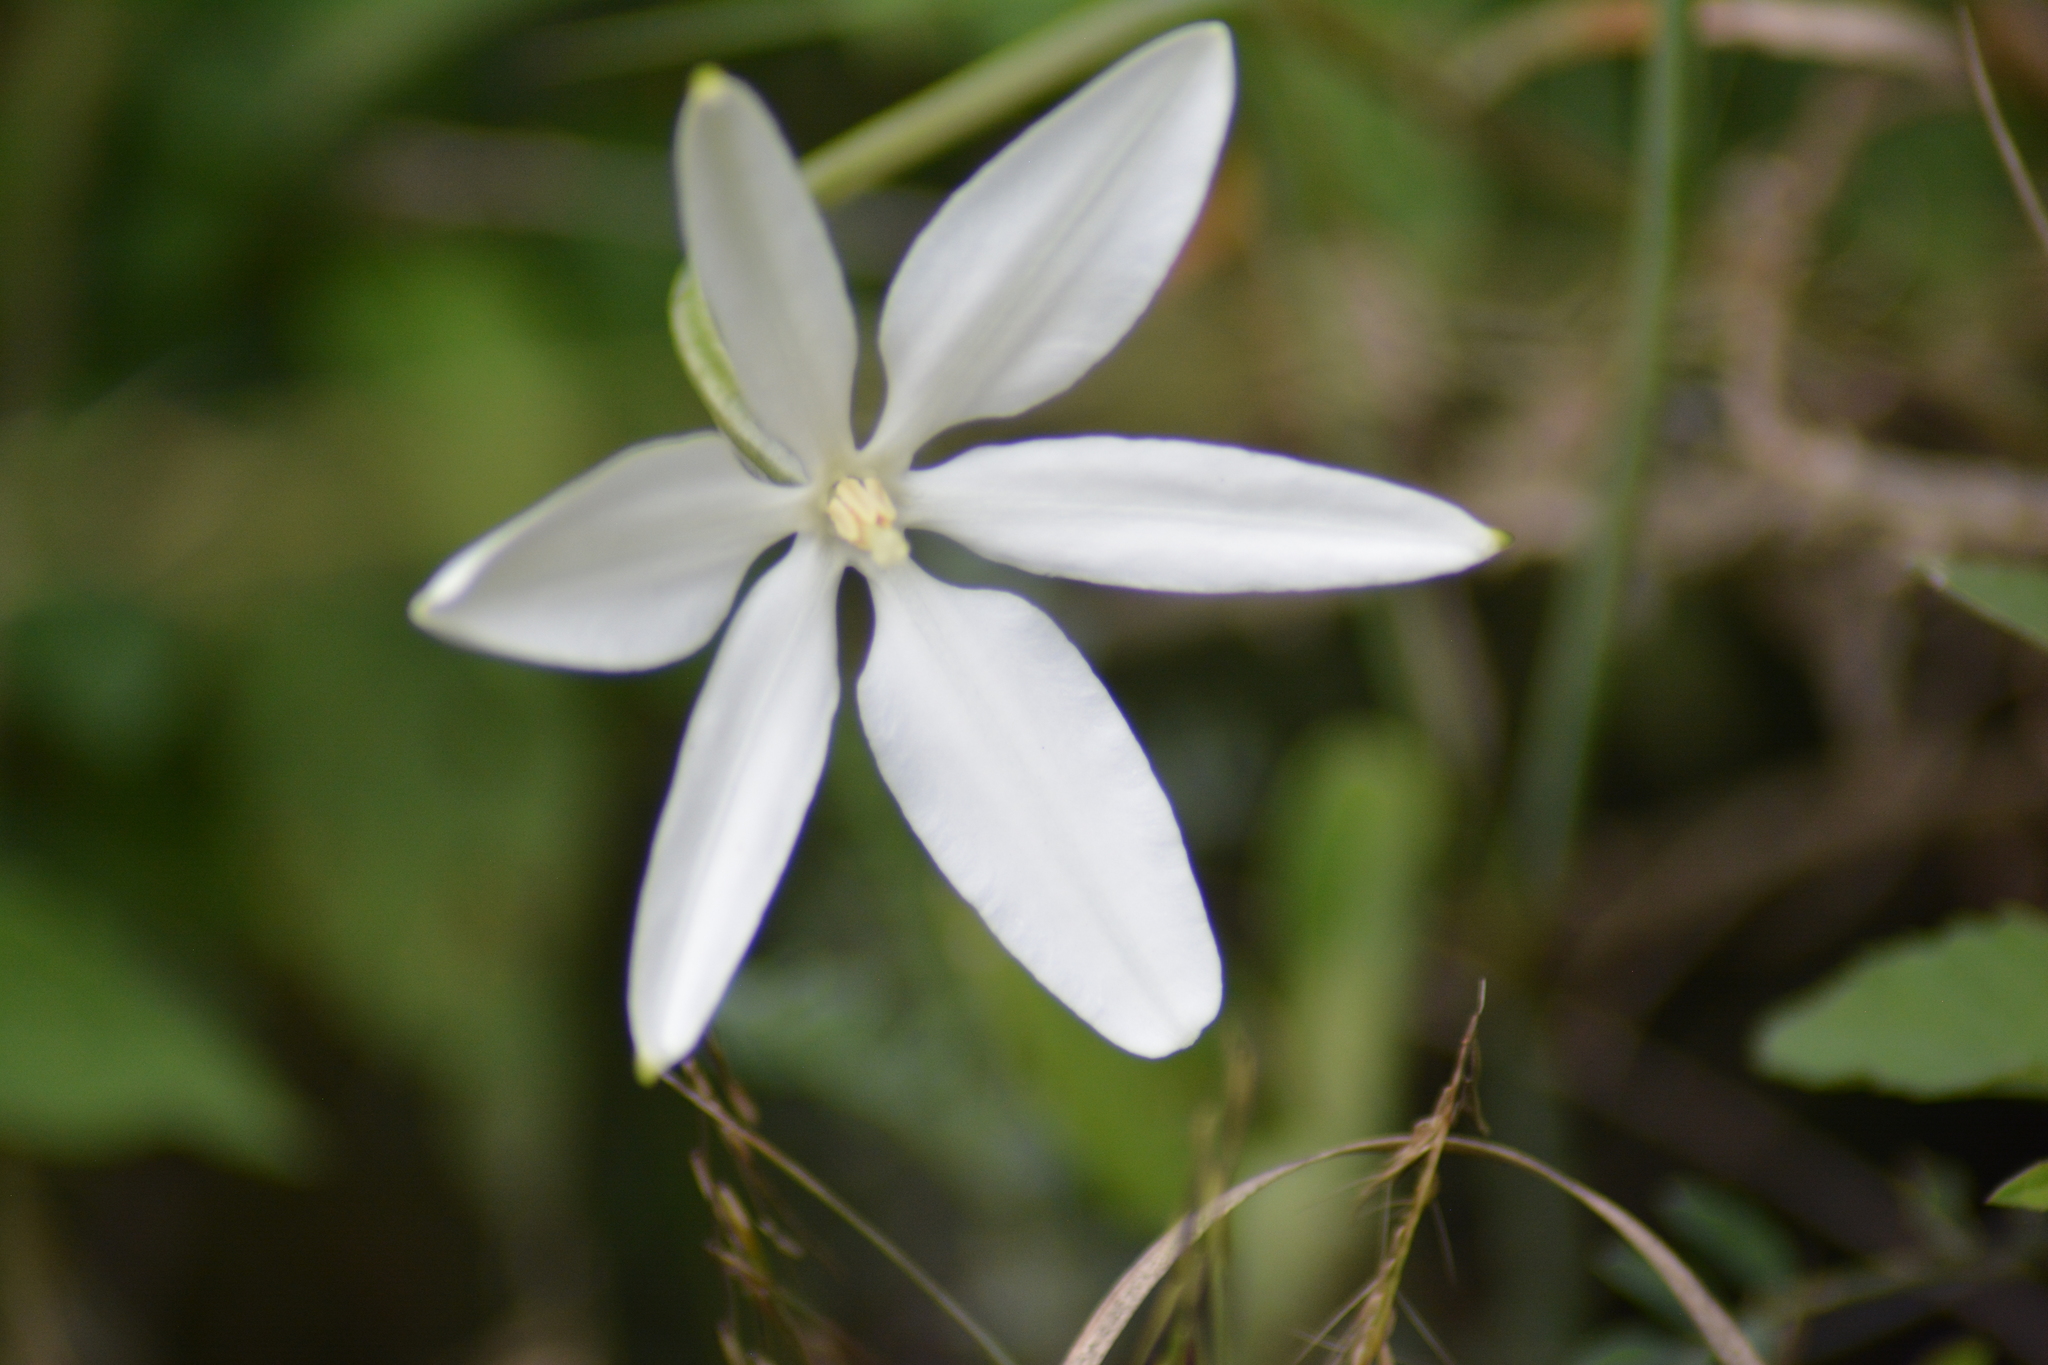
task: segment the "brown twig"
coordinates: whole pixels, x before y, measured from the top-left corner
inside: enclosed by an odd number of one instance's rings
[[[2027,815],[2048,804],[2041,768],[2006,741],[1989,743],[1972,755],[1953,734],[1913,732],[1865,753],[1763,775],[1675,826],[1633,833],[1609,832],[1588,858],[1592,879],[1575,897],[1587,905],[1575,928],[1564,973],[1579,989],[1622,1015],[1640,1020],[1653,1012],[1699,960],[1767,899],[1804,878],[1891,850],[1911,849],[1944,831]],[[1621,851],[1631,844],[1653,851],[1632,857]]]
[[[1883,79],[1857,75],[1828,82],[1809,101],[1781,153],[1739,161],[1727,174],[1717,217],[1715,278],[1725,408],[1734,452],[1748,467],[1799,498],[1814,538],[1874,535],[1895,549],[1902,561],[1961,548],[2026,553],[2048,548],[2048,479],[1982,461],[1884,449],[1849,429],[1819,427],[1799,420],[1788,409],[1785,393],[1794,335],[1794,302],[1802,290],[1822,222],[1882,109]]]
[[[1986,66],[1973,19],[1967,4],[1957,4],[1957,15],[1965,64],[1973,91],[2003,165],[2031,229],[2044,251],[2048,254],[2048,216],[2016,143],[2003,117]]]

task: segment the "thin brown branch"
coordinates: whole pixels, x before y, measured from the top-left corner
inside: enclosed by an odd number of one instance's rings
[[[1906,558],[1961,549],[2026,553],[2048,549],[2048,480],[1987,461],[1886,449],[1851,430],[1813,426],[1791,413],[1785,395],[1794,334],[1795,302],[1803,288],[1821,227],[1855,158],[1878,121],[1885,91],[1881,77],[1839,77],[1811,95],[1784,148],[1776,156],[1743,158],[1726,175],[1716,217],[1715,272],[1725,409],[1735,455],[1782,490],[1798,496],[1811,536],[1873,535]]]
[[[1889,850],[1908,849],[1942,832],[2025,816],[2048,804],[2042,769],[2007,742],[1988,744],[1972,755],[1954,735],[1922,733],[1828,763],[1769,773],[1670,830],[1609,835],[1591,854],[1588,874],[1605,885],[1583,886],[1578,894],[1595,896],[1578,922],[1565,969],[1569,981],[1624,1016],[1640,1019],[1653,1012],[1693,966],[1751,912],[1802,878]],[[1655,850],[1616,868],[1618,848],[1630,843]]]
[[[1973,91],[2005,170],[2029,224],[2044,252],[2048,254],[2048,215],[2018,147],[2002,114],[1986,65],[1974,22],[1967,4],[1958,4],[1957,14],[1965,64]]]

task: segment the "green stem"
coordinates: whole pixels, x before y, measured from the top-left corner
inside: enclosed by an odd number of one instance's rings
[[[1182,22],[1241,9],[1242,0],[1110,0],[1081,10],[984,57],[814,150],[804,161],[805,177],[820,204],[839,203],[1010,119],[1095,70],[1143,40]]]
[[[1527,721],[1515,776],[1510,832],[1528,889],[1541,896],[1555,889],[1565,870],[1582,803],[1595,723],[1627,575],[1632,565],[1644,479],[1657,442],[1665,378],[1666,346],[1678,244],[1677,225],[1690,31],[1686,0],[1658,0],[1655,42],[1642,71],[1635,181],[1627,262],[1627,311],[1621,349],[1622,403],[1612,461],[1591,538],[1558,585],[1541,639]]]

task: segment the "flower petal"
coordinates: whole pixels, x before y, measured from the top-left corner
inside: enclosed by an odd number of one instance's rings
[[[1412,581],[1459,571],[1494,555],[1505,539],[1450,502],[1387,480],[1276,455],[1188,441],[1091,436],[982,447],[904,477],[901,512],[906,523],[941,532],[989,558],[1041,573],[1124,587],[1187,592],[1280,591],[1360,587]]]
[[[628,1010],[636,1050],[644,1072],[662,1071],[694,1050],[754,935],[781,876],[820,778],[838,699],[835,606],[844,557],[814,536],[798,536],[787,556],[762,577],[736,612],[688,722],[675,777],[660,819],[639,900],[629,967]]]
[[[953,195],[912,245],[888,293],[879,338],[889,387],[884,414],[868,447],[882,472],[902,468],[932,434],[960,422],[1021,412],[1066,389],[1116,345],[1154,297],[1199,214],[1227,129],[1235,86],[1229,35],[1220,23],[1201,23],[1177,29],[1124,58],[1019,136]]]
[[[538,664],[604,671],[633,671],[667,664],[699,650],[725,617],[746,570],[761,551],[800,524],[803,490],[773,486],[746,474],[725,438],[707,433],[644,442],[614,455],[454,556],[413,599],[409,614],[420,628],[458,645]]]
[[[862,721],[881,774],[940,870],[1012,953],[1054,994],[1113,1043],[1140,1056],[1158,1057],[1189,1045],[1215,1015],[1221,1000],[1221,968],[1198,890],[1170,807],[1127,724],[1089,666],[1048,617],[1012,594],[947,586],[909,563],[869,575],[875,602],[876,634],[857,690]]]
[[[810,471],[851,450],[851,392],[857,353],[855,324],[840,265],[790,149],[758,96],[742,83],[712,67],[693,78],[676,143],[685,246],[745,399],[758,423]]]

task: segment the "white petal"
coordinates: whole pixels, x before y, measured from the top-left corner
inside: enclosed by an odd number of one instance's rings
[[[912,246],[888,293],[879,338],[889,387],[885,411],[869,448],[879,469],[901,468],[935,432],[964,421],[1018,413],[1063,391],[1114,347],[1150,303],[1198,217],[1227,129],[1235,86],[1230,41],[1223,25],[1205,22],[1176,30],[1128,55],[1019,136],[947,201]]]
[[[1277,455],[1188,441],[1091,436],[976,448],[938,466],[904,475],[899,510],[906,523],[941,532],[989,558],[1041,573],[1124,587],[1185,592],[1283,591],[1359,587],[1414,581],[1459,571],[1494,555],[1505,539],[1450,502],[1391,481]]]
[[[675,778],[660,819],[637,910],[629,970],[628,1011],[638,1058],[649,1073],[665,1069],[694,1050],[753,937],[782,874],[819,780],[839,695],[834,612],[844,558],[814,536],[799,536],[786,557],[761,578],[735,615],[688,722]]]
[[[693,80],[676,142],[685,246],[742,392],[758,423],[811,470],[851,450],[851,391],[857,352],[855,324],[843,277],[818,209],[804,184],[792,153],[760,99],[741,82],[711,68]]]
[[[1044,614],[1012,594],[947,586],[909,563],[871,575],[876,617],[874,640],[857,689],[862,722],[883,778],[939,868],[1011,952],[1054,994],[1113,1043],[1140,1056],[1159,1057],[1189,1045],[1217,1013],[1222,969],[1171,808],[1121,714],[1083,658]]]
[[[798,527],[804,491],[770,485],[747,474],[725,438],[709,433],[647,442],[622,450],[454,556],[415,597],[409,610],[416,625],[458,645],[538,664],[604,671],[633,671],[667,664],[699,650],[723,620],[746,570],[763,549]]]

